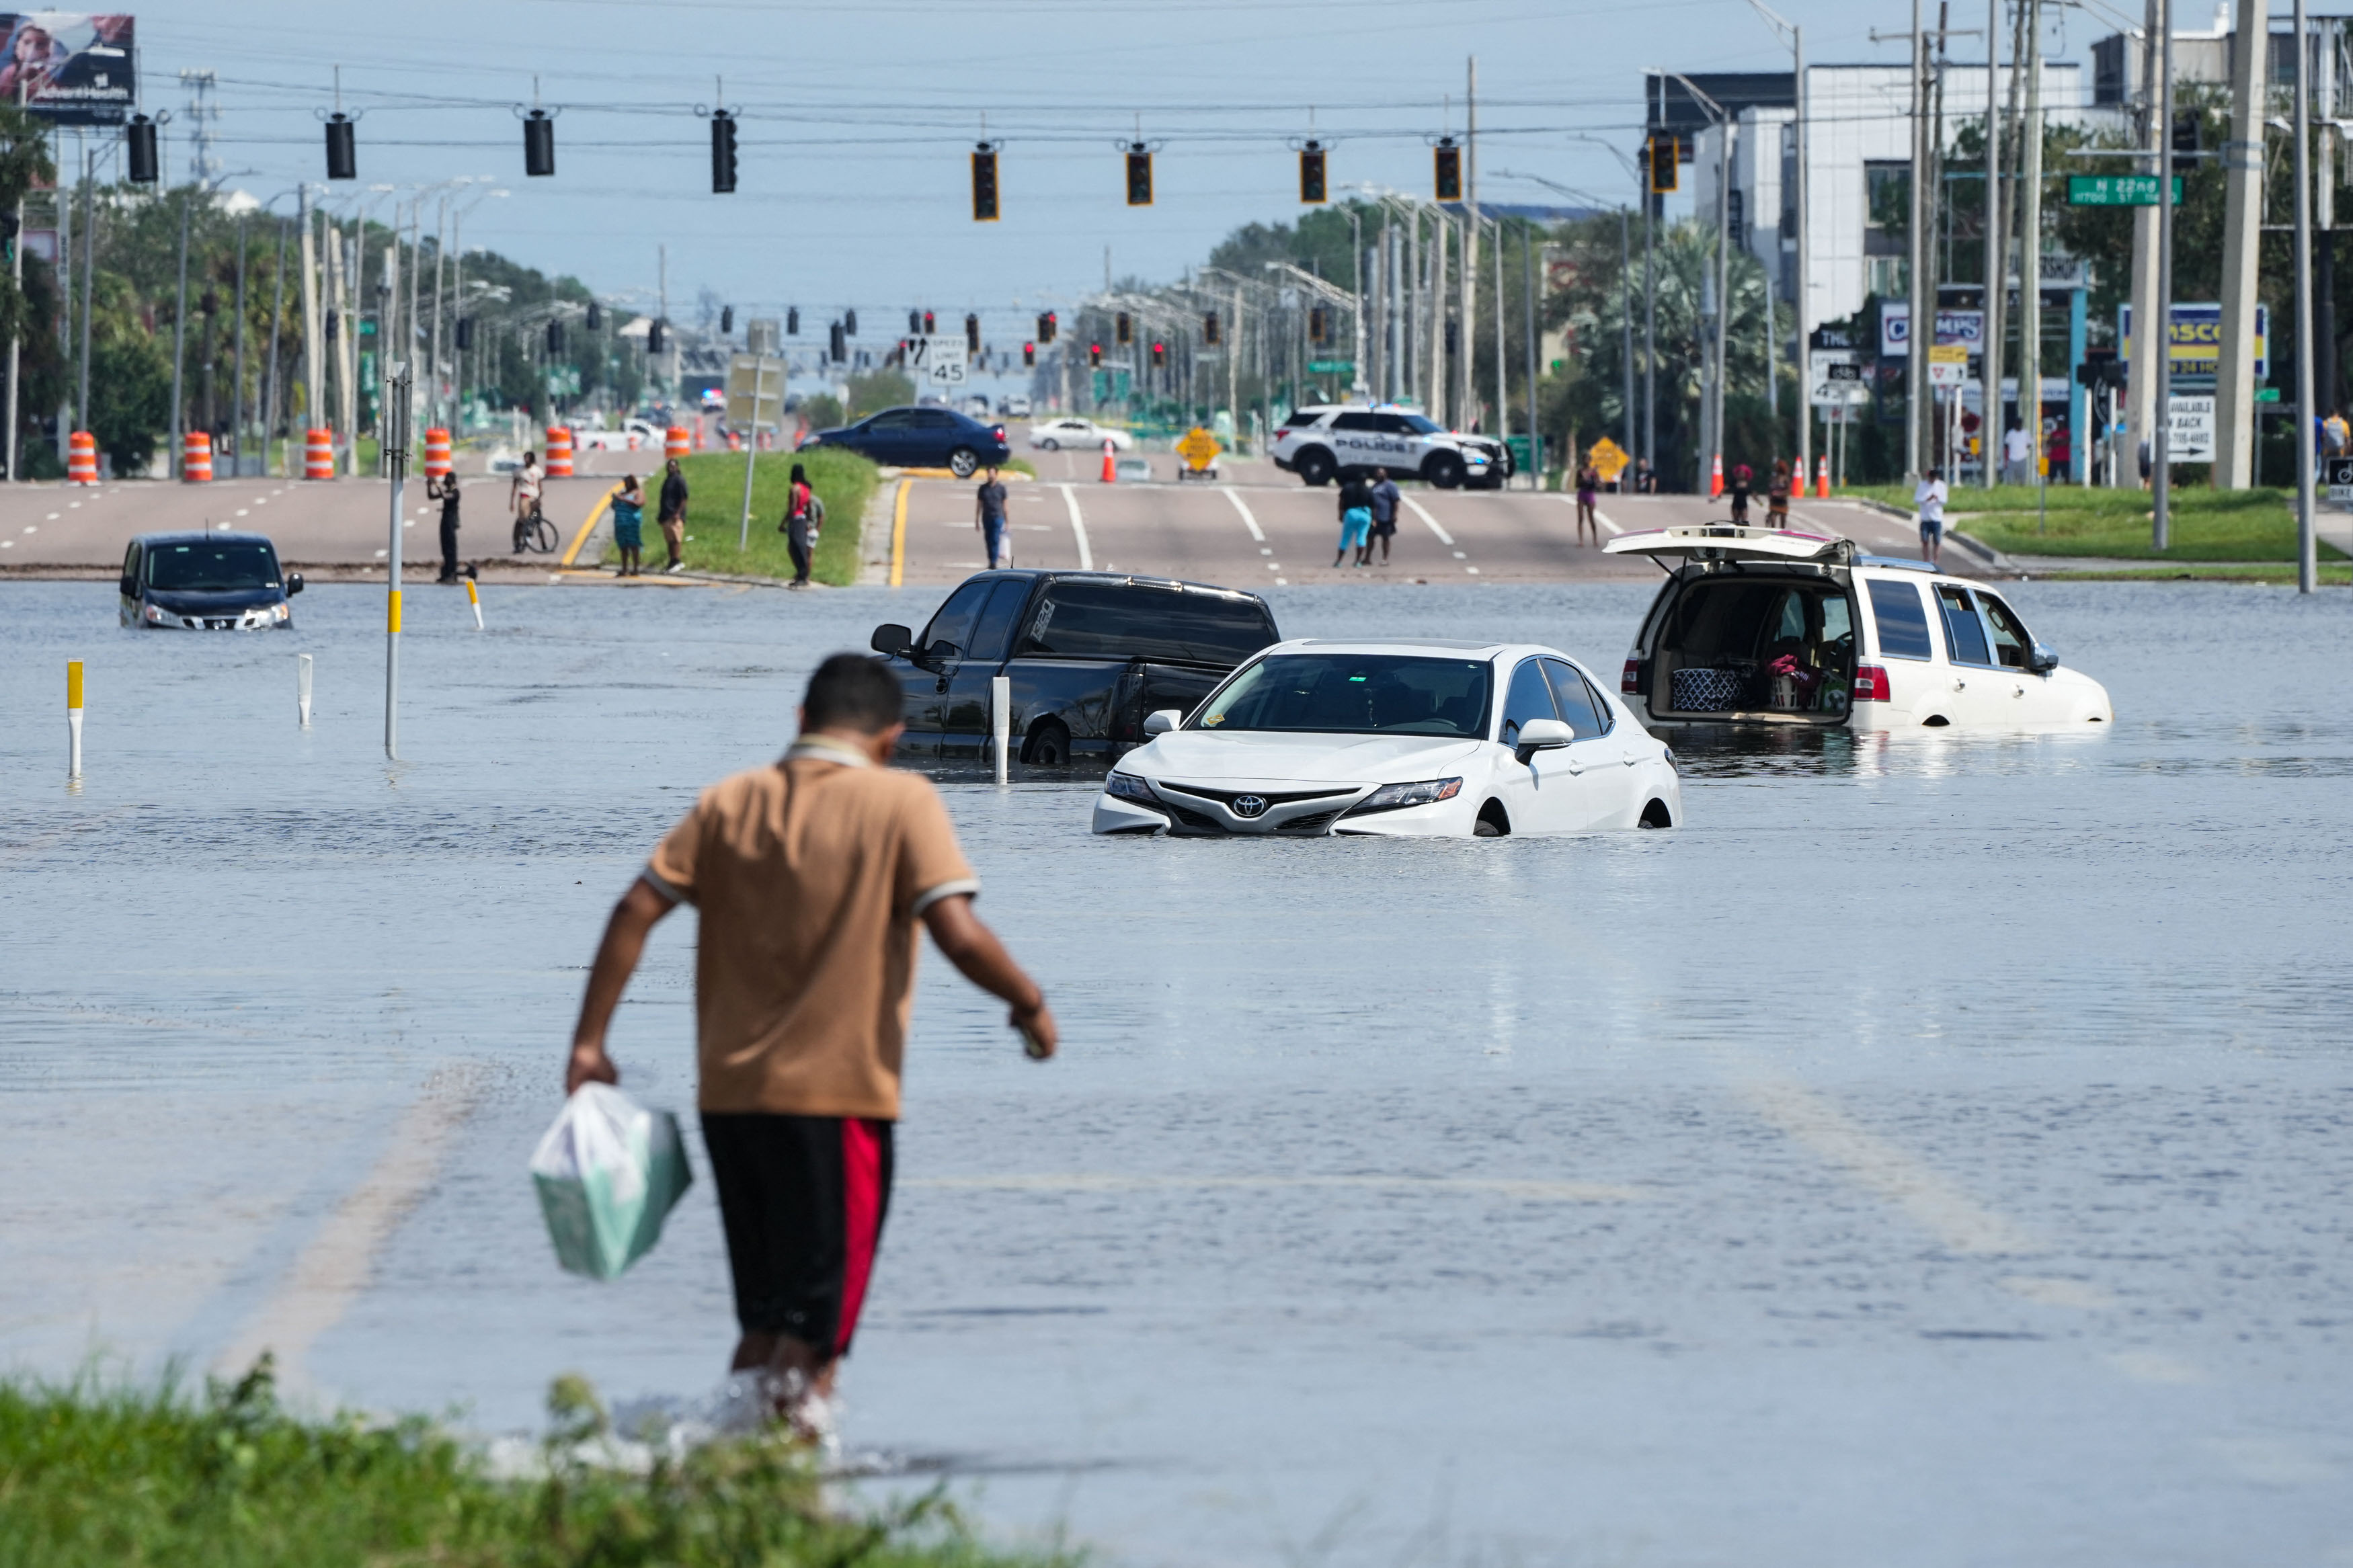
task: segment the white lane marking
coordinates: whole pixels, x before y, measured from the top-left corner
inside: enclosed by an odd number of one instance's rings
[[[1270,547],[1261,547],[1261,556],[1271,556],[1271,551]]]
[[[57,521],[62,514],[58,512],[52,512],[47,515],[45,521]],[[27,531],[31,531],[28,528]]]
[[[1418,515],[1442,542],[1451,547],[1456,542],[1452,535],[1431,516],[1418,500],[1409,495],[1400,496],[1407,506]]]
[[[1621,534],[1624,530],[1596,507],[1593,517],[1602,529],[1613,536]],[[1554,492],[1557,498],[1573,508],[1577,503],[1573,493]]]
[[[388,549],[377,549],[374,552],[376,559],[385,559],[388,557]]]
[[[1288,578],[1278,575],[1275,580],[1276,585],[1288,585]]]
[[[1080,559],[1080,571],[1090,571],[1093,570],[1090,543],[1073,487],[1068,483],[1059,486],[1064,498]]]
[[[0,549],[13,548],[16,541],[9,540],[0,540]]]
[[[2061,1277],[2015,1276],[2003,1277],[1998,1283],[2004,1290],[2038,1304],[2099,1311],[2118,1305],[2112,1293],[2088,1281]]]
[[[1470,574],[1480,574],[1480,569],[1474,566],[1465,566],[1466,573]]]
[[[234,514],[240,517],[249,515],[249,509],[240,508]]]
[[[2037,1245],[2019,1226],[1988,1209],[1897,1146],[1864,1129],[1827,1100],[1794,1084],[1757,1082],[1744,1086],[1745,1095],[1765,1119],[1827,1160],[1844,1167],[1859,1183],[1901,1207],[1914,1221],[1956,1252],[1979,1254],[2022,1254],[2038,1250]]]
[[[1265,536],[1254,516],[1236,490],[1229,487],[1221,487],[1240,515],[1253,540],[1261,543],[1265,542]]]
[[[23,533],[29,534],[37,532],[38,525],[27,525],[23,530]]]
[[[1460,560],[1467,560],[1467,553],[1460,550],[1452,551],[1453,558]]]
[[[69,503],[69,510],[77,509],[80,508],[84,503],[79,500],[74,502]]]

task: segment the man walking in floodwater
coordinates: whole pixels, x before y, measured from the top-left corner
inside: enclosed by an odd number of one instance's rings
[[[970,909],[978,887],[939,795],[926,778],[886,766],[904,728],[901,684],[872,658],[843,652],[820,664],[806,690],[799,737],[780,761],[712,784],[659,845],[612,913],[590,974],[565,1077],[567,1095],[587,1080],[619,1081],[605,1043],[609,1023],[652,927],[681,901],[699,909],[696,994],[701,1116],[726,1239],[741,1334],[731,1369],[754,1375],[765,1408],[811,1441],[828,1435],[832,1386],[867,1292],[890,1193],[902,1064],[912,1006],[917,921],[968,980],[1005,1000],[1033,1058],[1051,1057],[1059,1033],[1042,994]]]

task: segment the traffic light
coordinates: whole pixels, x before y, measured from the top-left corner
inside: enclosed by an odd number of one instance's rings
[[[330,345],[339,341],[341,312],[331,307],[324,311],[324,339]],[[467,342],[460,347],[471,345]],[[470,321],[463,324],[470,327]]]
[[[1036,362],[1036,345],[1034,342],[1025,342],[1023,347],[1023,364],[1025,368],[1034,368]]]
[[[732,335],[733,328],[733,313],[732,305],[723,306],[721,317],[720,332],[723,337]]]
[[[1309,337],[1311,342],[1320,343],[1325,342],[1327,328],[1326,310],[1321,306],[1311,307],[1309,314]]]
[[[1679,188],[1680,144],[1676,136],[1654,132],[1648,142],[1649,190],[1653,195],[1672,194]]]
[[[1058,320],[1055,312],[1049,311],[1039,315],[1037,323],[1037,341],[1042,344],[1050,344],[1056,341],[1058,333]]]
[[[592,300],[586,304],[585,324],[587,331],[595,332],[601,329],[601,310],[599,303]]]
[[[980,329],[976,314],[968,313],[965,321],[965,328],[967,354],[976,356],[980,352]]]
[[[155,184],[159,178],[158,132],[156,121],[142,113],[132,117],[127,129],[129,179],[132,184]]]
[[[1115,318],[1115,342],[1122,346],[1129,345],[1133,340],[1132,320],[1128,312],[1118,312]]]
[[[994,222],[998,220],[997,153],[990,143],[981,142],[971,156],[971,174],[973,217],[975,222]]]
[[[1154,368],[1162,368],[1166,362],[1165,344],[1155,340],[1151,345],[1151,363]]]
[[[1091,368],[1099,368],[1102,363],[1103,349],[1100,342],[1091,342],[1089,349],[1089,363]]]
[[[1299,152],[1299,199],[1303,205],[1319,205],[1326,203],[1326,152],[1316,140],[1310,139]]]
[[[845,310],[844,322],[844,330],[849,336],[855,337],[859,331],[857,313],[854,308]]]
[[[1148,206],[1153,205],[1153,155],[1144,142],[1131,142],[1125,154],[1126,204],[1131,206]]]
[[[713,109],[711,119],[712,187],[713,194],[732,194],[737,189],[737,126],[733,114],[723,109]]]
[[[459,317],[456,323],[455,337],[457,349],[461,352],[470,352],[474,346],[474,321],[469,317]]]
[[[2187,174],[2194,171],[2200,149],[2200,115],[2196,110],[2177,111],[2171,128],[2172,171],[2177,174]]]
[[[842,322],[837,321],[829,326],[829,357],[836,363],[847,361],[847,335]]]
[[[550,321],[547,325],[545,338],[547,353],[551,355],[561,355],[565,349],[565,336],[561,321]]]
[[[1217,346],[1221,342],[1219,317],[1212,310],[1204,316],[1202,327],[1203,342],[1207,346]]]
[[[662,320],[657,319],[649,324],[647,341],[647,351],[649,355],[658,355],[666,351],[666,326]]]
[[[331,181],[356,179],[355,121],[337,110],[324,123],[327,179]]]
[[[926,310],[922,314],[922,326],[923,335],[928,336],[936,335],[935,320],[934,311]]]
[[[1433,148],[1433,168],[1434,199],[1440,202],[1461,201],[1462,193],[1461,172],[1461,150],[1451,136],[1440,138]]]
[[[789,307],[786,318],[786,335],[797,337],[798,332],[798,312],[797,307]]]
[[[554,121],[543,109],[534,108],[522,121],[526,177],[550,177],[555,173]]]

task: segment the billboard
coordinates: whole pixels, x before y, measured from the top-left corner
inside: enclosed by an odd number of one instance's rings
[[[135,104],[133,16],[128,14],[86,15],[55,12],[0,13],[0,26],[5,27],[6,44],[0,51],[0,102],[24,104],[29,110],[60,125],[118,125],[124,121]]]
[[[2172,304],[2170,330],[2171,374],[2179,381],[2211,380],[2218,373],[2221,351],[2221,306],[2215,302],[2189,303],[2177,300]],[[2269,379],[2268,339],[2269,330],[2268,306],[2257,303],[2253,352],[2254,379],[2260,384]],[[2132,340],[2132,306],[2126,300],[2118,309],[2119,356],[2129,361]]]

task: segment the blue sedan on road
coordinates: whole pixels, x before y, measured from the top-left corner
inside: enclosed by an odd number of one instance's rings
[[[802,447],[836,447],[853,451],[880,464],[902,467],[944,467],[964,479],[986,465],[1005,463],[1010,453],[1002,424],[987,424],[954,410],[937,406],[908,406],[883,410],[849,426],[813,433],[801,443]]]

